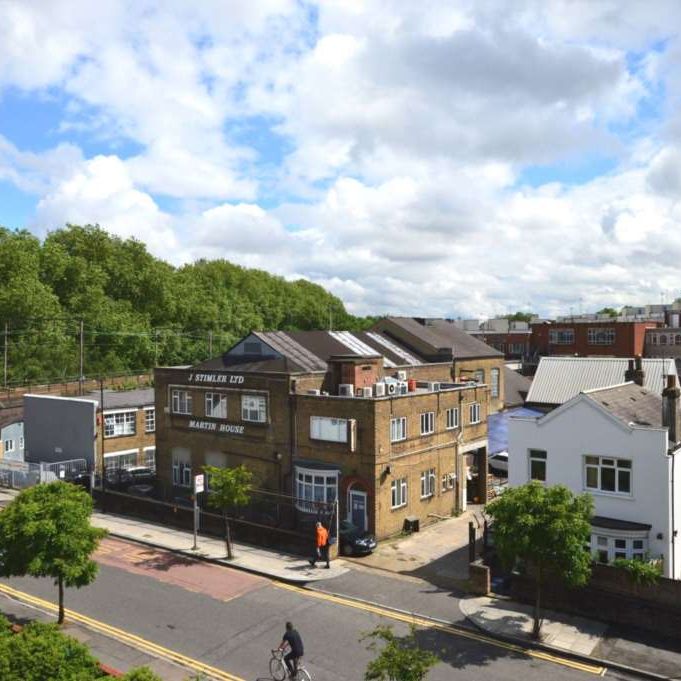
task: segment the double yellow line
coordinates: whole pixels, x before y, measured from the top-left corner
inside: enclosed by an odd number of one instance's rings
[[[562,657],[538,650],[525,648],[521,646],[508,643],[459,627],[442,623],[418,616],[414,616],[367,603],[334,595],[302,588],[281,582],[272,582],[276,587],[286,590],[304,594],[310,597],[372,613],[383,617],[428,629],[441,631],[447,634],[480,642],[510,651],[514,653],[565,666],[577,670],[603,677],[607,671],[605,667],[586,663]]]
[[[86,616],[66,608],[65,613],[67,620],[82,624],[107,636],[111,637],[156,657],[164,659],[204,674],[218,681],[246,681],[241,678],[217,668],[211,666],[189,657],[146,640],[135,635]],[[4,585],[0,583],[0,592],[8,596],[50,612],[58,612],[58,606],[50,602]]]

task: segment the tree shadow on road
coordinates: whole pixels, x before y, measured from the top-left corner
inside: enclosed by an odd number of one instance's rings
[[[138,554],[140,558],[136,563],[139,567],[151,569],[159,571],[167,571],[174,567],[181,566],[189,566],[199,564],[197,560],[183,555],[169,552],[160,553],[152,549]],[[149,557],[144,557],[146,553]]]

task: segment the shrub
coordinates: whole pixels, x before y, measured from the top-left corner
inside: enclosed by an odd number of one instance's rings
[[[620,558],[613,561],[613,567],[619,568],[626,571],[634,583],[639,584],[651,585],[657,583],[662,575],[662,567],[660,563],[648,560],[628,559],[624,559]]]

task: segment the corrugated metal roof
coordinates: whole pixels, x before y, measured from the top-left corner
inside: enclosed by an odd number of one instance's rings
[[[625,374],[630,360],[625,358],[542,357],[525,402],[530,404],[545,405],[557,405],[565,403],[581,392],[625,383]],[[655,394],[661,394],[665,384],[664,376],[671,374],[677,375],[675,363],[670,359],[642,359],[644,375],[644,388]]]

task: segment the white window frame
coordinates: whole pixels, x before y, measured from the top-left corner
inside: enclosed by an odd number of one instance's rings
[[[635,531],[623,534],[603,528],[593,527],[591,535],[591,553],[596,562],[608,564],[619,558],[644,560],[648,552],[648,533],[644,531]]]
[[[528,480],[545,483],[547,478],[547,468],[548,454],[546,450],[541,450],[534,448],[528,449]],[[533,468],[532,463],[543,464],[543,478],[533,477],[532,468]]]
[[[296,497],[295,504],[298,509],[304,512],[317,512],[320,503],[326,505],[334,503],[338,496],[339,471],[332,469],[313,469],[295,466],[295,485]]]
[[[267,400],[264,395],[250,394],[243,394],[241,397],[241,415],[243,421],[258,423],[267,423]]]
[[[481,412],[480,403],[474,402],[469,404],[469,421],[470,425],[474,425],[481,422]]]
[[[612,327],[591,327],[587,329],[587,344],[590,345],[605,346],[614,344],[616,340],[616,329]]]
[[[575,334],[574,329],[568,328],[561,329],[549,329],[549,344],[556,345],[574,345],[575,341]]]
[[[433,410],[428,412],[424,412],[420,414],[421,436],[433,434],[435,431],[435,420]]]
[[[407,440],[407,420],[405,416],[400,417],[395,417],[390,419],[390,440],[392,443]]]
[[[156,470],[155,454],[156,450],[156,446],[148,446],[143,448],[143,466]]]
[[[617,457],[592,455],[591,454],[583,456],[583,485],[585,490],[592,493],[622,497],[633,497],[633,463],[631,459],[625,459]],[[614,471],[614,490],[603,489],[603,469],[610,471]],[[620,473],[624,474],[628,473],[628,491],[620,491]],[[597,480],[596,486],[590,486],[588,483],[588,474],[589,470],[596,470]],[[597,464],[594,460],[598,460]]]
[[[349,421],[346,419],[318,416],[310,416],[310,439],[325,441],[329,442],[348,443]]]
[[[137,466],[138,456],[138,449],[130,449],[114,452],[104,452],[104,465],[106,470],[115,470],[126,469],[130,467]]]
[[[445,473],[441,475],[441,492],[451,491],[454,487],[456,475],[453,471],[449,473]]]
[[[485,371],[482,369],[478,369],[474,371],[474,378],[477,383],[484,384],[485,382]]]
[[[205,393],[204,400],[205,416],[210,418],[227,419],[227,395],[224,393],[209,391]]]
[[[451,430],[455,429],[459,427],[459,407],[453,407],[446,410],[446,429]]]
[[[490,374],[490,396],[493,398],[498,398],[500,391],[500,370],[497,368],[492,368]]]
[[[420,480],[421,490],[420,498],[425,499],[434,496],[435,492],[436,468],[431,468],[421,472]]]
[[[150,433],[155,432],[155,407],[147,407],[144,409],[145,433]]]
[[[137,430],[136,426],[137,414],[137,410],[117,410],[113,411],[104,411],[104,435],[105,439],[135,435]]]
[[[391,482],[391,509],[398,509],[406,506],[408,502],[408,482],[406,477],[396,479]]]
[[[192,487],[192,470],[191,461],[187,462],[178,458],[173,458],[172,469],[172,473],[173,485],[179,487]]]
[[[172,412],[176,414],[181,414],[192,415],[192,393],[186,390],[174,389],[171,392],[171,400]]]
[[[3,444],[5,453],[10,453],[14,451],[15,449],[14,439],[6,439]]]

